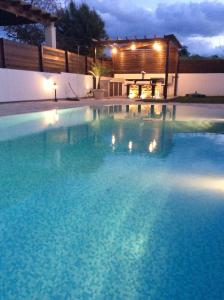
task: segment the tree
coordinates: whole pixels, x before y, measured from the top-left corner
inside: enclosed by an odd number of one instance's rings
[[[181,50],[180,51],[180,56],[182,57],[189,58],[191,54],[190,53],[188,50],[188,47],[187,46],[183,46]]]
[[[4,28],[8,37],[11,39],[30,44],[36,45],[40,45],[45,41],[44,30],[44,25],[38,24],[25,24],[27,25],[8,26]],[[27,0],[25,1],[44,10],[48,12],[56,14],[58,10],[60,7],[60,1],[58,0]]]
[[[70,2],[65,9],[61,9],[58,14],[58,22],[56,23],[57,29],[57,37],[59,48],[71,51],[76,51],[79,49],[80,53],[85,54],[91,54],[92,39],[104,39],[108,37],[105,30],[105,23],[99,15],[95,10],[90,8],[87,4],[83,3],[78,6],[74,1],[70,1]]]

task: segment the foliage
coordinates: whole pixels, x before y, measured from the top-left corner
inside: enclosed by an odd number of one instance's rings
[[[204,56],[197,54],[192,54],[188,51],[188,47],[187,46],[183,46],[181,50],[180,51],[180,55],[181,59],[189,59],[196,60],[213,59],[220,59],[221,57],[217,55],[208,56]]]
[[[25,24],[27,25],[7,26],[3,29],[6,31],[7,36],[11,39],[18,41],[24,42],[30,44],[36,45],[40,45],[44,42],[45,38],[44,33],[44,26],[40,24]],[[44,10],[48,12],[56,14],[57,11],[60,7],[60,1],[58,0],[27,0],[25,1]]]
[[[190,57],[191,54],[190,53],[188,50],[188,47],[187,46],[183,46],[181,50],[180,51],[180,56],[183,57],[187,57],[185,58]]]
[[[91,68],[92,69],[88,72],[96,78],[96,86],[98,90],[100,87],[100,80],[102,76],[106,76],[110,71],[109,69],[104,66],[99,62],[96,62],[92,64]]]
[[[59,48],[65,49],[71,51],[75,51],[79,48],[80,53],[86,55],[91,53],[92,39],[103,39],[107,38],[104,21],[94,9],[90,9],[88,5],[84,3],[78,6],[74,1],[71,1],[66,7],[65,9],[61,9],[58,14],[59,18],[57,24],[57,37]]]
[[[92,39],[102,39],[107,38],[104,22],[99,15],[94,9],[90,9],[88,5],[84,3],[78,6],[74,1],[65,2],[61,0],[28,0],[26,1],[49,12],[56,14],[58,17],[58,21],[56,22],[57,32],[58,48],[71,51],[77,51],[79,48],[79,52],[86,55],[91,53]],[[8,26],[4,28],[9,38],[19,41],[35,45],[39,45],[43,44],[45,40],[44,31],[44,26],[40,24],[32,24],[28,25]],[[60,2],[67,3],[66,8],[62,8]]]

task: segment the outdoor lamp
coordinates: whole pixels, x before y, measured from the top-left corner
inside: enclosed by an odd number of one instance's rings
[[[53,83],[54,90],[54,94],[55,98],[54,99],[56,103],[58,101],[57,96],[57,89],[58,87],[56,82]]]
[[[159,52],[162,50],[162,47],[160,43],[158,42],[154,42],[153,47],[153,49]]]
[[[112,50],[112,54],[115,55],[117,54],[118,50],[116,47],[113,47]]]
[[[133,42],[131,46],[131,50],[134,51],[136,50],[136,44]]]

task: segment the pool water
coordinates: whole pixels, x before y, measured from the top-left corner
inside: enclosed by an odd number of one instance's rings
[[[1,191],[0,206],[0,300],[17,299],[122,299],[179,300],[200,299],[224,299],[224,123],[200,119],[192,121],[178,120],[178,107],[165,110],[161,107],[123,107],[119,106],[99,109],[86,108],[60,111],[56,111],[2,118],[0,122],[0,187]]]

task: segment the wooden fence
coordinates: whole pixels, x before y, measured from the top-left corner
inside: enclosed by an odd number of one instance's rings
[[[179,72],[180,73],[224,73],[224,59],[182,59],[181,61],[180,59]]]
[[[72,73],[84,74],[88,74],[89,71],[93,62],[93,58],[66,51],[43,46],[40,47],[23,44],[8,40],[4,39],[0,39],[0,68],[5,68],[14,69],[35,71],[57,73],[65,72]],[[108,59],[109,60],[97,60],[100,62],[111,70],[112,70],[112,60]]]

